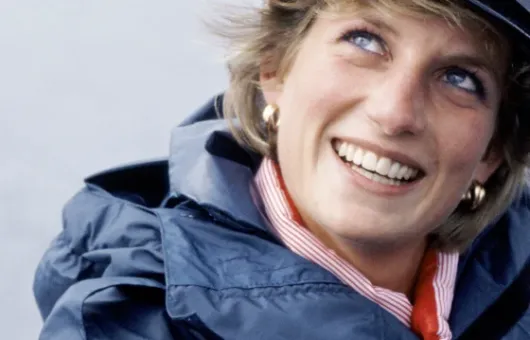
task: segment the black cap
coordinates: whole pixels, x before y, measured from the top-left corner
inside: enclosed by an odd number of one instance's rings
[[[500,22],[514,32],[520,38],[525,39],[524,44],[530,44],[530,0],[467,0],[468,3],[474,8],[492,18],[496,21]]]

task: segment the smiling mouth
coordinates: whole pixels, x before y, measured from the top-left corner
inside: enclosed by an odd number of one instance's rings
[[[386,185],[399,186],[415,182],[422,178],[424,174],[421,170],[412,166],[403,164],[390,158],[378,155],[372,151],[366,150],[356,145],[337,139],[333,141],[333,149],[343,162],[354,171],[370,180]]]

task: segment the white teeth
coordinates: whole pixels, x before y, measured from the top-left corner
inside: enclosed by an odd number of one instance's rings
[[[408,180],[408,178],[407,178],[410,172],[410,169],[408,168],[406,168],[406,172],[405,170],[402,177],[403,180]]]
[[[403,184],[402,182],[386,178],[379,175],[354,165],[352,165],[352,169],[366,178],[386,185],[399,186]]]
[[[391,167],[392,163],[391,160],[385,157],[382,158],[381,157],[377,163],[375,171],[379,174],[385,176],[387,176]]]
[[[389,183],[390,185],[390,179],[377,175],[374,174],[373,180],[380,183],[388,185]]]
[[[407,171],[404,176],[405,179],[408,180],[411,178],[414,170],[410,168],[408,168]]]
[[[382,177],[375,174],[374,175],[372,179],[373,181],[378,182],[384,184],[386,184],[383,182],[387,180],[386,179]]]
[[[347,155],[348,144],[344,142],[342,143],[341,143],[338,151],[338,155],[341,157],[343,157]]]
[[[355,153],[353,161],[353,163],[359,166],[362,164],[364,156],[364,153],[362,149],[360,148],[358,148]]]
[[[352,144],[348,145],[346,153],[346,159],[351,162],[353,160],[355,152],[355,148]]]
[[[397,175],[401,167],[401,164],[397,162],[394,162],[390,168],[390,169],[387,175],[390,178],[396,178]]]
[[[352,169],[365,177],[371,180],[373,179],[373,177],[375,174],[364,169],[356,166],[352,166]]]
[[[380,157],[370,151],[366,151],[349,143],[338,141],[334,143],[334,147],[339,156],[345,160],[359,166],[357,167],[352,167],[356,170],[365,170],[362,174],[366,177],[378,182],[385,184],[396,185],[401,185],[403,180],[407,180],[414,179],[420,171],[401,164],[386,157]]]
[[[405,175],[408,170],[408,167],[404,166],[400,166],[402,167],[400,168],[398,174],[396,176],[397,179],[403,179]]]
[[[377,161],[377,157],[374,153],[370,152],[366,152],[366,153],[363,158],[362,165],[363,168],[369,171],[373,171],[376,169]]]

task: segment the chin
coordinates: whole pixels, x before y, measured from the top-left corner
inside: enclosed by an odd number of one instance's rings
[[[403,219],[403,211],[395,216],[380,212],[368,211],[361,211],[364,209],[342,209],[342,211],[352,212],[345,217],[343,213],[333,218],[327,218],[322,224],[328,232],[341,238],[356,242],[365,243],[394,243],[398,240],[408,240],[416,238],[420,235],[426,234],[418,224],[412,221]]]

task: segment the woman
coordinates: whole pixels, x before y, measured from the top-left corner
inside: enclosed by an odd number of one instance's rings
[[[233,48],[229,64],[231,80],[229,90],[174,130],[169,161],[116,169],[87,179],[87,187],[65,207],[65,227],[41,262],[35,280],[35,294],[45,322],[41,339],[501,339],[530,339],[529,287],[530,223],[525,176],[530,131],[526,79],[529,8],[517,1],[363,1],[271,0],[250,19],[241,17],[228,33]],[[217,112],[227,119],[216,119]]]

